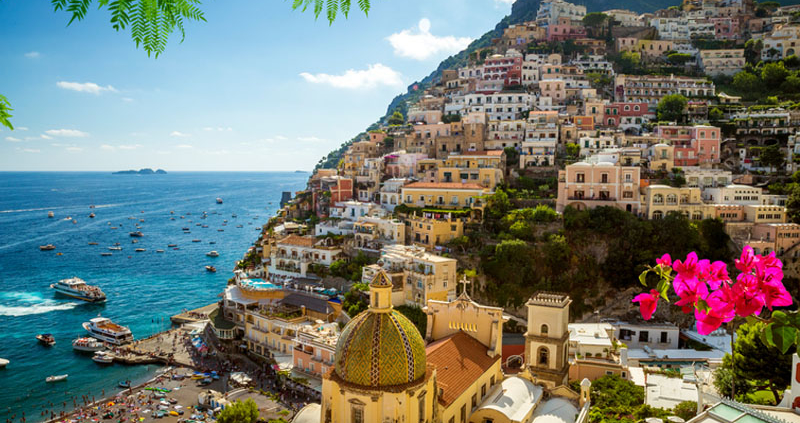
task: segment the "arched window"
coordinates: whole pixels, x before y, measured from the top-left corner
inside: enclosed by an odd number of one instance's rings
[[[540,366],[541,365],[549,366],[549,349],[546,347],[540,347],[538,350],[537,355],[538,357],[537,362]]]
[[[668,194],[666,198],[668,204],[676,204],[677,202],[677,196],[674,194]]]
[[[664,198],[662,194],[655,194],[653,197],[653,203],[656,204],[663,204],[664,200]]]
[[[547,335],[549,331],[549,329],[547,325],[546,324],[542,324],[540,330],[541,335]]]
[[[664,218],[663,217],[663,212],[659,210],[653,212],[652,217],[655,220]]]

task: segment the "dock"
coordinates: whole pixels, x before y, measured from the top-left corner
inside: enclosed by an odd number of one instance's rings
[[[170,318],[173,324],[179,325],[189,323],[194,323],[206,320],[208,320],[208,316],[218,305],[217,303],[213,303],[196,309],[185,311]]]

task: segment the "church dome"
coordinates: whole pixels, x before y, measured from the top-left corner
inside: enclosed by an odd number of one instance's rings
[[[335,357],[335,373],[345,381],[358,385],[370,387],[380,387],[405,384],[416,381],[424,377],[426,370],[425,344],[418,330],[410,320],[394,309],[387,312],[379,312],[371,308],[352,319],[344,328],[337,342]]]

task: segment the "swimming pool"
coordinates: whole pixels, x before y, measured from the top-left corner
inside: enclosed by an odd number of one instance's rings
[[[274,289],[281,289],[281,287],[277,285],[273,284],[262,279],[243,279],[240,281],[240,285],[247,288],[267,290]]]

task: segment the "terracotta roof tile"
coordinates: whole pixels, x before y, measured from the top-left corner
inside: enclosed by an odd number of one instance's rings
[[[445,182],[416,182],[404,186],[403,188],[431,189],[459,189],[482,190],[485,188],[480,185],[471,183]]]
[[[282,244],[299,246],[306,247],[312,247],[314,244],[314,239],[311,237],[306,237],[292,234],[278,241],[277,240],[277,244]]]
[[[446,406],[451,404],[485,372],[493,365],[500,360],[502,356],[491,357],[487,355],[488,348],[472,337],[461,331],[431,343],[426,348],[427,361],[429,365],[436,366],[438,385],[443,391],[439,401]]]

